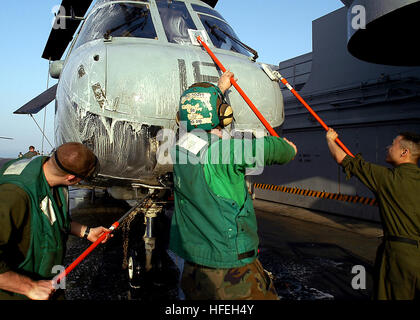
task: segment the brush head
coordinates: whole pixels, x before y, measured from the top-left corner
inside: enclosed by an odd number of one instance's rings
[[[197,46],[201,46],[202,45],[198,42],[197,37],[200,36],[201,40],[208,45],[209,43],[209,42],[206,31],[204,30],[200,30],[188,29],[188,31],[192,44]]]
[[[267,65],[262,63],[261,66],[263,70],[272,81],[279,81],[279,78],[277,74],[275,73],[278,73],[274,71]]]

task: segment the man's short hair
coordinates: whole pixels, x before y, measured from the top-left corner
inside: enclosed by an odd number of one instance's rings
[[[33,146],[29,146],[29,150],[33,149],[34,151],[35,147]]]
[[[420,135],[412,132],[403,132],[399,134],[402,138],[401,142],[400,143],[402,147],[409,149],[411,154],[412,154],[413,159],[418,161],[420,158]]]
[[[64,173],[71,174],[83,179],[87,179],[92,178],[92,174],[99,168],[99,162],[97,158],[93,152],[83,144],[75,142],[70,142],[62,145],[57,148],[53,157],[52,158],[58,169]]]

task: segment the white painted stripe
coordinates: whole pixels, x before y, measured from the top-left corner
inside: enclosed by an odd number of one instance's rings
[[[42,211],[46,216],[49,220],[51,225],[53,225],[56,220],[56,216],[53,207],[52,202],[47,195],[41,202],[40,207]]]
[[[7,168],[3,174],[4,175],[20,175],[22,172],[30,162],[33,159],[22,159],[24,160],[20,160],[14,163]]]
[[[4,175],[20,175],[22,172],[30,162],[39,157],[41,157],[41,155],[39,155],[32,157],[33,158],[19,160],[8,167],[3,174]]]
[[[196,155],[197,155],[199,151],[205,147],[208,143],[208,142],[200,138],[195,135],[190,133],[186,133],[181,137],[179,139],[178,145]]]

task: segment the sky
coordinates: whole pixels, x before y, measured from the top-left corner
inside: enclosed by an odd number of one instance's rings
[[[57,82],[48,76],[48,61],[41,58],[43,51],[51,30],[53,18],[53,8],[62,2],[58,0],[20,0],[4,2],[0,15],[0,25],[2,32],[0,56],[1,71],[0,82],[0,137],[10,137],[14,140],[0,139],[0,157],[16,157],[20,152],[25,153],[30,145],[34,145],[37,150],[42,151],[42,135],[36,124],[29,115],[14,115],[13,112],[38,95]],[[245,0],[220,0],[215,8],[229,23],[241,41],[258,51],[259,55],[258,61],[276,65],[283,61],[312,51],[312,21],[344,6],[339,0],[264,0],[257,1]],[[45,135],[54,147],[54,101],[47,106],[45,114]],[[44,110],[33,116],[40,127],[44,126]],[[43,152],[48,152],[53,148],[44,140]]]

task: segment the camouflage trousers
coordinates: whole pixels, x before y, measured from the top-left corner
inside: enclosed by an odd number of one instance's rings
[[[219,269],[196,265],[185,261],[181,284],[181,286],[187,300],[279,300],[271,278],[264,269],[257,258],[254,262],[245,266],[227,269]]]
[[[409,244],[397,242],[385,241],[378,248],[375,264],[374,287],[373,299],[378,300],[415,300],[420,299],[420,247]]]

